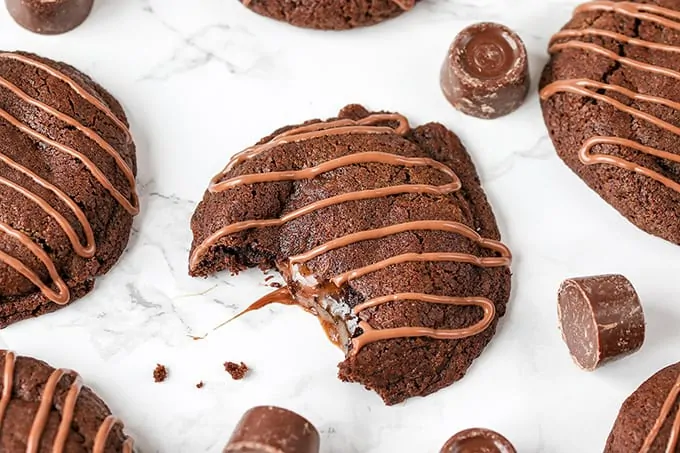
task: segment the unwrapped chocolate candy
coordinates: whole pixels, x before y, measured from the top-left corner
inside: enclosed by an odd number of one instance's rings
[[[461,31],[452,44],[442,67],[440,80],[442,91],[451,104],[457,109],[466,114],[485,119],[493,119],[509,114],[521,106],[527,96],[530,86],[530,78],[526,48],[517,34],[503,25],[486,22],[473,25]]]
[[[482,428],[473,428],[458,433],[449,439],[439,453],[516,453],[514,446],[502,435],[494,431]]]
[[[43,34],[61,34],[76,28],[89,16],[94,0],[6,0],[6,5],[10,14],[18,24],[33,32]]]
[[[604,362],[633,353],[641,348],[645,337],[645,323],[644,314],[637,293],[628,279],[620,275],[604,275],[598,276],[568,279],[561,285],[558,296],[558,314],[562,335],[576,364],[585,370],[590,371],[594,370]]]
[[[301,416],[291,411],[273,406],[260,406],[251,409],[245,413],[234,431],[228,445],[224,448],[224,453],[319,453],[320,439],[317,429],[307,420]]]

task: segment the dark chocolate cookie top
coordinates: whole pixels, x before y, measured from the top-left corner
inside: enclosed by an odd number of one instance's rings
[[[284,21],[296,26],[308,28],[332,30],[340,30],[375,24],[396,16],[413,8],[418,0],[359,0],[355,1],[339,0],[302,0],[293,2],[286,0],[239,0],[247,7],[257,13],[278,20]]]
[[[43,362],[32,358],[18,356],[10,351],[0,351],[0,369],[2,373],[0,392],[0,451],[7,453],[33,453],[50,451],[56,453],[133,453],[133,440],[124,435],[122,422],[112,415],[105,403],[83,384],[81,378],[73,370],[55,369]]]
[[[680,244],[680,124],[679,115],[680,108],[680,0],[634,1],[602,1],[586,2],[577,8],[573,18],[550,42],[551,59],[545,69],[541,85],[541,95],[546,124],[560,157],[592,188],[637,226],[650,233]]]
[[[214,179],[192,219],[194,238],[189,271],[194,275],[206,275],[226,268],[233,271],[254,266],[279,268],[289,285],[267,296],[270,302],[294,300],[319,316],[335,342],[347,352],[347,359],[341,366],[340,377],[374,389],[390,404],[411,396],[432,393],[460,378],[493,335],[498,317],[503,314],[508,297],[510,252],[500,241],[497,228],[472,163],[457,137],[440,125],[434,123],[412,129],[404,116],[392,113],[370,113],[360,106],[348,106],[334,119],[283,128],[238,155]]]
[[[607,442],[605,453],[637,452],[642,453],[675,453],[680,451],[680,362],[660,371],[645,382],[623,403],[617,419]]]
[[[0,52],[0,326],[64,305],[90,291],[95,277],[104,273],[117,261],[127,243],[132,219],[139,209],[135,185],[135,149],[122,108],[107,92],[89,78],[68,65],[21,52]]]

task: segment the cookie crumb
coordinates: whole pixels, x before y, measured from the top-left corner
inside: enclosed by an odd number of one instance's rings
[[[272,282],[268,284],[270,287],[278,289],[283,287],[283,285],[281,283],[277,282]]]
[[[275,276],[273,275],[268,275],[265,279],[265,280],[263,281],[268,282],[275,278]]]
[[[197,384],[196,383],[196,388],[199,389],[203,388],[204,387],[204,383],[205,382],[201,381]]]
[[[166,367],[165,366],[161,364],[157,364],[156,368],[155,368],[153,373],[154,381],[157,383],[163,382],[167,379],[168,375],[168,371]]]
[[[238,364],[234,362],[225,362],[224,365],[225,369],[231,376],[235,380],[240,380],[245,377],[249,370],[248,366],[245,363],[241,362]]]

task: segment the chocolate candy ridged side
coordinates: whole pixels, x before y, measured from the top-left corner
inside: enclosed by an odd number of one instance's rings
[[[41,34],[59,34],[67,32],[75,28],[84,22],[90,14],[94,0],[53,0],[49,1],[41,0],[5,0],[9,13],[19,25],[33,32]]]
[[[644,314],[637,294],[631,283],[622,275],[604,275],[599,276],[568,279],[561,285],[558,296],[558,316],[563,337],[576,364],[585,370],[590,371],[594,370],[607,361],[631,354],[641,348],[645,337],[645,323]]]

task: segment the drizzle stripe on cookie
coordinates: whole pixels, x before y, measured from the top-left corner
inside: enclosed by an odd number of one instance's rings
[[[646,438],[639,453],[648,453],[651,449],[658,437],[664,424],[667,420],[671,411],[676,404],[680,394],[680,374],[675,384],[671,389],[650,432]],[[674,419],[668,442],[666,446],[665,453],[675,453],[680,435],[680,410],[678,410]]]
[[[53,404],[53,400],[57,386],[62,377],[66,374],[66,370],[62,369],[56,369],[49,377],[41,396],[40,404],[32,425],[27,441],[26,453],[36,453],[39,448],[41,438]]]
[[[657,117],[626,105],[603,92],[615,92],[626,96],[631,99],[662,105],[680,112],[680,103],[665,98],[638,93],[617,85],[586,79],[556,80],[542,89],[541,98],[546,100],[558,93],[572,93],[606,103],[623,112],[680,136],[680,128]],[[579,30],[564,30],[557,33],[551,40],[550,52],[554,53],[568,49],[580,49],[598,54],[641,71],[649,72],[680,80],[680,72],[671,69],[621,56],[597,44],[580,41],[575,38],[590,36],[600,36],[651,49],[676,53],[680,53],[680,46],[661,44],[630,37],[614,32],[592,28]],[[638,173],[661,183],[670,189],[680,192],[680,183],[658,172],[625,159],[609,155],[593,153],[592,149],[598,145],[612,145],[634,149],[645,154],[680,163],[680,155],[650,147],[638,142],[620,137],[593,136],[584,143],[578,153],[580,161],[586,165],[607,164]],[[608,1],[591,1],[576,8],[575,14],[596,11],[614,12],[641,20],[645,20],[680,31],[680,12],[650,4],[640,4],[627,1],[618,2]],[[556,42],[563,39],[569,39],[563,42]]]
[[[392,0],[392,2],[396,4],[398,6],[403,10],[405,11],[409,11],[410,9],[414,8],[415,4],[415,0]]]
[[[91,94],[71,78],[62,72],[51,66],[27,56],[8,52],[1,52],[0,58],[15,60],[43,71],[69,85],[77,94],[102,112],[124,132],[129,143],[132,143],[132,136],[126,124],[121,120],[117,116],[113,111],[96,97]]]
[[[63,453],[65,444],[67,440],[73,418],[78,397],[83,386],[81,376],[76,375],[67,395],[64,405],[62,418],[54,442],[53,453]]]
[[[31,238],[22,232],[13,228],[0,220],[0,232],[1,232],[11,237],[31,251],[44,265],[47,269],[53,282],[58,287],[56,292],[48,285],[41,281],[39,275],[17,259],[9,255],[4,252],[0,251],[0,261],[4,262],[26,278],[39,288],[46,297],[56,303],[62,305],[68,303],[70,296],[69,290],[66,284],[60,276],[53,261],[45,251],[38,245],[31,240]]]
[[[123,424],[120,419],[112,415],[109,415],[100,426],[96,434],[93,446],[93,453],[103,453],[112,430],[115,425],[120,424],[123,428]],[[133,439],[128,437],[123,444],[123,453],[132,453],[134,443]]]
[[[118,191],[113,185],[108,178],[98,179],[101,184],[121,203],[129,213],[136,214],[138,209],[138,200],[136,197],[136,183],[134,174],[132,169],[117,150],[102,137],[93,130],[71,117],[36,99],[29,96],[18,87],[6,79],[0,76],[0,86],[6,88],[23,101],[40,109],[78,130],[104,150],[110,157],[114,159],[119,169],[124,175],[131,189],[134,200],[131,202]]]
[[[461,181],[452,169],[440,162],[427,158],[410,158],[382,152],[364,152],[343,156],[306,169],[242,175],[222,181],[226,173],[240,163],[276,146],[329,135],[378,133],[405,134],[410,130],[406,117],[393,114],[375,114],[358,121],[345,119],[311,124],[289,130],[264,143],[250,148],[236,155],[223,171],[212,179],[209,191],[215,193],[250,184],[311,179],[323,173],[358,163],[379,163],[398,166],[432,168],[447,176],[452,181],[439,186],[419,184],[398,185],[384,188],[355,191],[321,200],[289,213],[278,219],[250,220],[234,223],[221,228],[196,247],[189,261],[192,268],[199,266],[206,253],[224,237],[248,229],[282,225],[292,220],[326,207],[350,201],[378,198],[407,193],[446,195],[461,190]],[[321,245],[305,253],[288,258],[294,273],[301,273],[304,263],[333,250],[366,240],[377,239],[409,231],[441,231],[461,235],[501,256],[484,257],[452,252],[426,253],[407,253],[395,256],[361,268],[351,270],[332,278],[330,282],[339,287],[350,281],[393,265],[409,262],[439,262],[444,261],[465,263],[488,268],[509,266],[512,257],[509,249],[500,242],[483,238],[469,227],[458,222],[430,220],[403,223],[381,228],[349,234]],[[355,315],[366,309],[394,301],[405,300],[452,305],[477,306],[483,310],[483,318],[472,326],[460,329],[432,329],[417,327],[406,327],[390,329],[373,329],[365,320],[359,323],[364,333],[353,339],[352,354],[357,354],[366,344],[387,339],[425,336],[437,339],[459,339],[479,334],[489,327],[495,317],[495,304],[484,297],[449,297],[418,293],[399,293],[370,300],[354,308]],[[397,121],[399,126],[395,129],[375,125],[385,121]]]
[[[87,241],[85,245],[81,244],[79,237],[73,228],[63,216],[43,199],[33,192],[18,184],[3,177],[0,177],[0,183],[13,189],[40,206],[46,212],[57,221],[69,238],[73,247],[77,254],[85,258],[94,257],[95,249],[94,236],[92,228],[85,215],[77,204],[62,191],[26,168],[0,153],[0,161],[29,177],[37,184],[53,193],[72,210],[84,230]]]
[[[389,134],[396,133],[403,135],[409,130],[409,124],[404,116],[390,114],[375,114],[357,121],[346,119],[314,123],[290,129],[276,136],[265,143],[248,148],[236,154],[230,161],[224,170],[216,175],[210,183],[216,184],[225,174],[236,166],[274,147],[289,143],[296,143],[313,139],[317,137],[352,134]],[[399,126],[395,129],[389,127],[373,125],[382,121],[399,121]]]
[[[46,144],[80,161],[127,212],[135,216],[139,211],[139,203],[136,188],[134,172],[118,151],[100,135],[75,119],[30,96],[8,80],[0,76],[0,87],[12,93],[22,101],[39,109],[72,127],[94,142],[113,159],[128,182],[132,196],[132,201],[123,195],[97,166],[83,153],[48,137],[31,128],[4,110],[0,109],[0,117],[8,123],[33,139]],[[27,188],[4,177],[0,177],[0,184],[12,189],[40,207],[47,215],[55,220],[69,239],[76,254],[84,258],[92,258],[97,251],[92,226],[78,204],[58,187],[42,178],[36,173],[16,162],[0,152],[0,162],[31,179],[34,183],[51,192],[72,211],[82,228],[85,238],[85,245],[71,224],[55,207],[50,205],[46,200]],[[70,293],[62,278],[58,274],[54,262],[29,236],[12,229],[8,224],[1,224],[0,230],[10,235],[35,254],[49,271],[52,281],[58,288],[58,292],[53,291],[49,284],[41,281],[36,271],[28,268],[17,259],[0,252],[0,260],[14,269],[32,282],[50,300],[58,304],[67,304],[70,300]],[[69,77],[51,66],[23,55],[0,52],[0,59],[14,60],[45,72],[67,84],[77,94],[104,114],[124,132],[129,144],[132,138],[127,127],[108,107]]]

